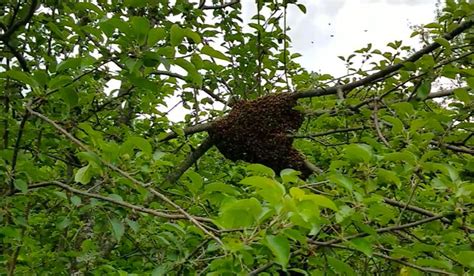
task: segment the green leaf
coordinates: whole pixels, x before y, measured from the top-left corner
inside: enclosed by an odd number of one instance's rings
[[[230,58],[221,52],[215,49],[210,46],[206,45],[205,44],[201,50],[201,52],[202,54],[207,55],[211,57],[223,60],[228,61],[230,62]]]
[[[78,99],[78,95],[74,88],[69,86],[70,87],[65,87],[61,89],[60,89],[58,94],[70,108],[76,106],[77,106],[79,98]]]
[[[68,58],[60,63],[56,68],[56,71],[59,72],[66,71],[64,70],[71,69],[75,69],[80,67],[81,65],[82,59],[80,58]]]
[[[283,196],[285,193],[285,189],[282,184],[272,179],[260,176],[250,176],[240,181],[241,184],[248,185],[258,188],[258,194],[264,199],[270,203],[275,204],[281,201]]]
[[[14,183],[14,187],[19,190],[23,193],[26,193],[28,190],[28,186],[27,182],[21,179],[15,179]]]
[[[177,46],[181,44],[185,36],[185,30],[180,27],[179,25],[175,24],[174,23],[171,27],[170,32],[170,42],[172,46]]]
[[[351,246],[352,246],[356,249],[362,252],[369,257],[371,257],[373,252],[372,245],[366,238],[357,238],[359,239],[354,239],[350,241]]]
[[[253,225],[258,219],[262,213],[263,209],[260,203],[257,199],[253,198],[243,199],[230,202],[226,204],[222,207],[218,218],[216,222],[223,227],[229,229],[243,227],[249,227]]]
[[[125,229],[124,225],[121,221],[116,218],[112,218],[110,221],[112,228],[113,231],[112,232],[114,237],[117,241],[119,243],[125,231]]]
[[[296,183],[300,180],[299,179],[300,172],[297,171],[292,169],[285,169],[280,172],[280,177],[281,177],[284,184],[292,183]]]
[[[155,45],[158,41],[165,39],[167,34],[166,35],[166,30],[163,28],[152,28],[148,33],[147,42],[147,46],[151,47]]]
[[[440,37],[436,38],[433,40],[442,46],[447,49],[450,49],[451,47],[450,42],[444,38]]]
[[[307,201],[312,201],[314,205],[323,207],[331,209],[335,211],[339,210],[338,209],[334,202],[325,196],[313,194],[307,194],[301,189],[296,187],[292,187],[291,189],[290,187],[290,193],[292,197],[301,202],[304,201],[309,200]]]
[[[90,165],[88,163],[88,165],[81,168],[76,172],[75,177],[75,181],[80,183],[83,184],[88,184],[90,181],[92,177],[92,170]]]
[[[191,183],[187,183],[186,185],[192,193],[196,194],[198,191],[203,185],[203,180],[200,174],[199,174],[194,171],[190,170],[188,171],[187,171],[185,175],[191,180]]]
[[[127,217],[125,220],[130,228],[136,233],[139,231],[140,225],[139,223],[133,220],[128,219]]]
[[[137,16],[130,18],[130,21],[132,29],[133,34],[137,37],[137,39],[140,44],[141,45],[145,43],[146,41],[146,37],[148,33],[150,28],[150,24],[148,20],[144,17],[135,17]]]
[[[265,176],[274,177],[275,177],[275,172],[270,168],[261,164],[251,164],[246,167],[247,172],[248,171],[250,171],[252,172],[261,174]]]
[[[367,163],[372,159],[373,154],[370,146],[363,144],[353,144],[346,146],[344,149],[345,157],[350,160],[355,161],[361,161]]]
[[[305,14],[306,14],[307,10],[305,6],[306,5],[301,4],[297,4],[298,8]]]
[[[265,237],[265,243],[267,247],[271,250],[274,255],[276,259],[276,263],[280,264],[284,269],[287,267],[289,261],[290,253],[290,244],[288,240],[285,236],[281,235],[276,236],[270,235],[269,235]]]
[[[70,198],[72,204],[77,207],[78,206],[80,205],[82,201],[81,202],[81,198],[75,195]]]
[[[347,275],[351,276],[353,275],[357,275],[355,271],[349,265],[342,261],[331,256],[328,256],[327,259],[329,265],[333,271],[340,275]]]
[[[401,181],[395,172],[379,168],[377,171],[377,177],[379,178],[379,182],[386,183],[391,183],[395,184],[400,189],[402,184]]]
[[[341,186],[345,188],[350,191],[354,190],[353,189],[353,184],[352,180],[345,176],[339,173],[334,173],[336,174],[332,174],[329,178],[331,181],[332,182]]]
[[[426,99],[429,94],[430,94],[431,90],[431,81],[423,81],[419,87],[418,88],[416,94],[418,99],[422,100]]]
[[[9,77],[15,80],[30,86],[32,88],[37,88],[40,86],[39,85],[35,79],[28,73],[27,73],[20,71],[12,70],[11,70],[4,72],[0,73],[0,77],[5,78],[5,77]]]
[[[462,251],[458,253],[456,257],[457,261],[463,265],[467,267],[474,268],[474,251]]]
[[[208,193],[213,193],[215,192],[222,193],[230,195],[239,195],[240,193],[238,190],[230,185],[226,184],[222,182],[215,182],[205,185],[205,191]]]
[[[201,43],[201,39],[200,35],[189,28],[185,28],[184,31],[185,36],[191,38],[196,44]]]
[[[461,101],[465,103],[466,105],[470,103],[471,103],[471,97],[465,88],[458,88],[453,91],[456,98]]]
[[[145,153],[146,154],[151,156],[152,154],[152,147],[150,143],[145,138],[137,136],[130,136],[126,141],[120,148],[121,155],[126,153],[130,155],[134,154],[133,153],[133,149],[138,149]]]

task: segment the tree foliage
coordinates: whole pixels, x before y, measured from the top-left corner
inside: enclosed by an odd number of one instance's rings
[[[3,1],[0,19],[0,102],[0,195],[0,274],[40,274],[149,274],[154,275],[199,274],[217,275],[298,273],[302,275],[383,274],[420,275],[424,273],[453,274],[473,273],[474,124],[472,119],[474,91],[473,46],[474,5],[465,0],[446,0],[435,21],[415,28],[412,36],[419,36],[421,47],[414,49],[400,41],[389,42],[387,50],[374,49],[371,44],[342,59],[349,74],[339,77],[307,71],[298,64],[299,54],[291,51],[291,39],[287,33],[287,9],[298,7],[305,17],[306,8],[296,1],[256,0],[257,13],[244,27],[240,1],[135,0],[115,1]],[[286,133],[294,140],[293,146],[307,159],[306,166],[315,173],[303,181],[299,172],[291,169],[276,171],[263,165],[227,160],[216,148],[206,132],[239,101],[256,99],[274,93],[287,93],[299,100],[295,109],[304,114],[306,120],[298,131]],[[169,119],[170,99],[178,99],[188,113],[181,123]]]

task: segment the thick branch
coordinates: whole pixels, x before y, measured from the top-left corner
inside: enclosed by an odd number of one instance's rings
[[[234,0],[220,5],[216,5],[212,6],[202,5],[201,9],[206,10],[220,9],[224,8],[240,3],[240,0]]]
[[[404,62],[397,63],[357,81],[352,82],[344,85],[340,85],[328,88],[322,88],[305,91],[301,92],[297,92],[295,95],[296,98],[304,98],[311,97],[337,94],[338,90],[340,90],[345,93],[346,93],[358,87],[377,82],[384,79],[388,75],[397,71],[403,67],[405,62],[414,62],[419,59],[424,55],[429,53],[435,50],[441,46],[441,45],[435,42],[416,52],[411,56],[407,58]],[[450,40],[473,26],[474,20],[467,20],[461,24],[455,29],[451,32],[446,34],[443,36],[446,40]]]
[[[443,143],[441,143],[437,141],[431,141],[431,144],[439,146],[441,148],[445,148],[456,152],[470,154],[470,155],[474,155],[474,150],[470,148],[466,147],[461,147]]]
[[[32,3],[25,18],[22,19],[13,24],[10,28],[8,28],[4,34],[0,35],[0,40],[4,41],[6,43],[12,34],[16,31],[21,27],[27,24],[31,19],[37,7],[38,1],[36,0],[32,0]]]
[[[184,128],[184,130],[183,130],[185,135],[188,135],[196,133],[205,131],[210,130],[213,124],[213,122],[207,122],[209,123],[205,123],[192,126]],[[159,140],[161,142],[170,140],[178,137],[178,134],[173,132],[174,133],[170,133],[165,137]]]
[[[94,193],[90,193],[82,190],[76,189],[66,184],[59,181],[52,181],[48,182],[44,182],[31,185],[27,188],[33,189],[45,187],[50,186],[56,186],[73,193],[79,195],[86,197],[93,198],[108,202],[126,208],[143,213],[146,213],[157,217],[169,219],[187,219],[187,217],[181,214],[175,214],[165,213],[141,206],[135,205],[121,200],[117,200],[109,197]],[[212,220],[208,218],[202,217],[198,217],[194,216],[195,219],[202,222],[212,222]]]
[[[166,181],[171,184],[176,182],[186,171],[188,169],[203,155],[213,146],[213,142],[208,136],[201,144],[198,148],[190,153],[175,170],[166,177]]]

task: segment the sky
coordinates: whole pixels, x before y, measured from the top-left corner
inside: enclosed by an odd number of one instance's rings
[[[347,56],[355,50],[365,47],[369,43],[373,43],[373,49],[379,49],[383,50],[387,43],[397,40],[402,40],[409,45],[416,46],[417,42],[416,38],[410,39],[411,30],[409,26],[431,23],[434,19],[437,0],[300,0],[297,2],[306,5],[307,11],[304,15],[296,6],[291,5],[288,11],[287,20],[290,28],[289,35],[292,40],[293,51],[302,54],[298,62],[305,68],[311,71],[333,74],[335,76],[340,76],[346,73],[343,62],[337,56]],[[245,20],[256,14],[254,0],[243,0],[243,15]]]

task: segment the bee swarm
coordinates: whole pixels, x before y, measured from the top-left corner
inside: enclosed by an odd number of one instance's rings
[[[267,166],[273,169],[277,173],[286,168],[291,168],[302,172],[302,177],[305,178],[312,173],[304,164],[304,157],[292,146],[293,140],[288,134],[299,129],[304,119],[302,114],[298,111],[293,109],[296,104],[296,99],[289,94],[271,94],[273,95],[264,96],[254,100],[243,100],[236,103],[229,114],[215,123],[211,130],[208,131],[210,136],[221,153],[227,158],[233,161],[240,160],[252,163],[259,163]]]

